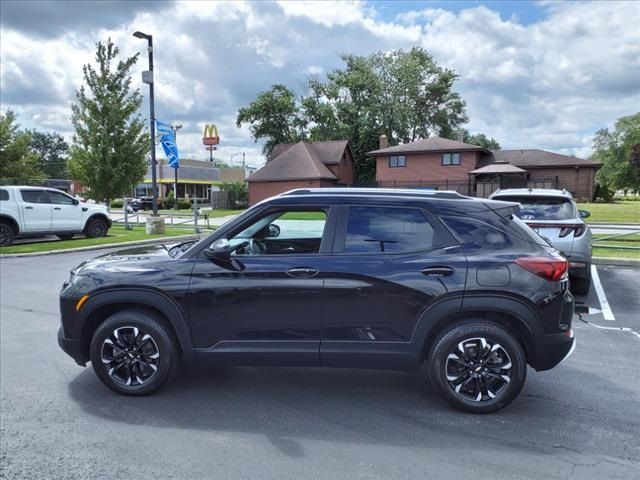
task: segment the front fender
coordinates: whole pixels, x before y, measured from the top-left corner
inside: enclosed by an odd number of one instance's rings
[[[91,317],[98,309],[112,305],[129,304],[133,307],[147,307],[158,311],[166,317],[175,332],[184,356],[193,356],[193,350],[189,328],[186,318],[186,314],[180,306],[170,297],[154,289],[126,287],[128,288],[116,288],[108,289],[92,294],[82,307],[78,313],[77,319],[74,325],[73,337],[85,339],[85,331],[91,324]]]

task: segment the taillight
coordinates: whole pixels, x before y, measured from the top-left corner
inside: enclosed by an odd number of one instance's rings
[[[536,275],[549,281],[557,281],[563,278],[566,274],[568,270],[568,262],[566,259],[555,257],[521,257],[515,260],[515,263],[526,270]]]
[[[534,229],[545,228],[559,228],[559,237],[563,238],[567,236],[572,232],[574,232],[575,237],[578,237],[585,233],[586,229],[586,224],[548,224],[526,223],[529,227]]]

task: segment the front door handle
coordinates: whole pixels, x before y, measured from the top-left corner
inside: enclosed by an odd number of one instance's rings
[[[432,267],[428,267],[422,270],[422,274],[429,276],[449,276],[454,273],[454,269],[450,267],[442,266],[436,266]]]
[[[299,278],[310,278],[316,276],[319,272],[318,268],[310,267],[297,267],[290,269],[286,272],[288,276]]]
[[[34,207],[30,206],[25,206],[25,209],[33,210]]]
[[[54,210],[61,210],[61,207],[54,207]]]

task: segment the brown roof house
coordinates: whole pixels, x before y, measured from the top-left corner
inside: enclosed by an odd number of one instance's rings
[[[292,189],[299,188],[347,186],[353,184],[354,174],[354,160],[352,151],[347,139],[338,141],[314,142],[301,141],[295,144],[280,144],[275,146],[265,166],[248,177],[249,204],[253,205],[264,199]]]
[[[368,153],[376,158],[376,181],[378,186],[389,187],[427,188],[456,190],[464,194],[486,197],[499,188],[530,187],[547,188],[566,188],[577,199],[592,199],[595,189],[595,173],[601,167],[601,163],[541,150],[505,150],[491,151],[479,146],[437,137],[422,139],[415,142],[389,147],[386,136],[381,136],[379,149]]]

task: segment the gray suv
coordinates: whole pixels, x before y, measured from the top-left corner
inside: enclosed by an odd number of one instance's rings
[[[589,291],[591,280],[592,242],[592,232],[582,219],[591,215],[588,211],[578,210],[577,206],[570,193],[565,190],[545,189],[530,189],[510,189],[498,190],[491,195],[490,199],[515,202],[522,204],[522,209],[514,213],[554,247],[564,254],[569,261],[570,288],[574,294],[585,294]]]

